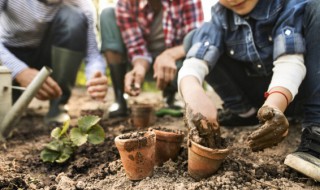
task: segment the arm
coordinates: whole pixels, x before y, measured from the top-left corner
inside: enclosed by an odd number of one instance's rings
[[[212,123],[218,125],[217,118],[217,111],[213,101],[207,96],[202,86],[203,81],[205,76],[209,73],[208,67],[206,62],[195,58],[191,58],[185,60],[181,69],[178,75],[178,88],[181,95],[187,106],[191,109],[193,113],[200,113]]]
[[[0,35],[0,60],[4,66],[5,65],[12,73],[12,78],[15,79],[18,84],[23,87],[27,87],[32,81],[39,71],[35,69],[31,68],[28,67],[28,65],[19,59],[13,54],[4,46],[3,41]],[[46,100],[55,98],[59,97],[62,93],[61,89],[60,88],[56,82],[50,77],[48,77],[44,82],[35,96],[37,98],[41,100]],[[0,14],[6,14],[4,13],[4,9],[5,3],[8,1],[2,0],[0,2]],[[0,28],[1,26],[2,22],[1,24],[0,22]]]
[[[106,68],[106,64],[104,59],[100,53],[98,47],[96,37],[97,37],[96,32],[96,14],[94,6],[92,1],[83,0],[79,1],[74,1],[84,12],[87,17],[88,24],[88,28],[87,35],[88,36],[86,57],[85,59],[86,63],[86,67],[85,69],[87,81],[86,85],[88,94],[94,99],[103,100],[107,92],[108,87],[108,83],[107,78],[105,74]]]
[[[154,76],[157,80],[157,86],[159,89],[163,89],[175,78],[177,70],[176,63],[176,61],[184,57],[185,57],[185,51],[182,45],[177,46],[167,49],[158,56],[157,57],[153,66],[154,72]]]
[[[156,58],[153,68],[154,70],[154,78],[157,78],[157,88],[163,89],[175,78],[177,69],[176,66],[176,61],[184,57],[185,57],[186,53],[183,48],[181,44],[167,49]],[[202,24],[203,20],[203,16],[202,5],[200,0],[193,1],[188,0],[180,2],[183,7],[181,12],[183,19],[182,19],[181,27],[176,30],[180,30],[183,33],[182,38],[189,32],[194,29],[198,27]]]
[[[253,151],[261,150],[268,147],[273,146],[279,143],[287,136],[288,132],[289,124],[284,114],[283,113],[298,91],[298,89],[304,78],[306,73],[306,69],[304,64],[303,55],[298,54],[296,55],[284,55],[280,57],[274,62],[274,66],[272,80],[269,86],[268,95],[266,100],[263,106],[259,109],[258,113],[258,117],[262,124],[260,128],[252,133],[248,138],[248,142]]]

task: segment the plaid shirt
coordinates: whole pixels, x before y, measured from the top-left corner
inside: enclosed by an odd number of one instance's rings
[[[138,57],[143,57],[150,61],[152,60],[151,54],[148,51],[146,38],[150,33],[151,26],[155,16],[153,11],[147,0],[118,0],[116,11],[117,23],[120,28],[122,36],[127,48],[129,59],[133,60]],[[173,47],[182,44],[183,39],[186,34],[193,29],[199,27],[203,20],[203,13],[201,0],[162,0],[162,6],[163,16],[162,20],[165,43],[167,48]]]

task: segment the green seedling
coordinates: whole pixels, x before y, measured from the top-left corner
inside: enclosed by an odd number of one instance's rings
[[[103,142],[105,138],[105,133],[103,128],[99,124],[100,118],[96,116],[92,116],[88,115],[90,116],[85,116],[81,117],[78,121],[78,125],[70,130],[69,131],[70,121],[65,122],[62,127],[57,127],[51,131],[51,136],[53,140],[47,144],[45,146],[40,155],[41,160],[45,162],[51,162],[62,163],[68,160],[78,147],[88,142],[95,145]]]

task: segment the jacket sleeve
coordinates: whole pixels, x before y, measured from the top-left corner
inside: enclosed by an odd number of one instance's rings
[[[84,0],[74,0],[74,4],[75,2],[79,8],[83,11],[87,18],[88,25],[87,38],[87,48],[85,60],[86,64],[85,71],[87,80],[91,77],[94,72],[99,71],[103,73],[107,72],[106,71],[106,63],[100,52],[98,48],[97,37],[96,25],[97,21],[96,15],[96,11],[92,1]]]
[[[3,41],[0,35],[0,60],[4,66],[5,65],[10,71],[11,69],[13,79],[15,78],[17,74],[28,67],[25,63],[20,60],[15,56],[7,49],[3,43]],[[7,2],[6,0],[0,0],[0,15],[3,14],[4,14],[4,10]],[[0,24],[0,31],[2,29]]]

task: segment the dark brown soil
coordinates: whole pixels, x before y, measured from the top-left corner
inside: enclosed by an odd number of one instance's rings
[[[49,142],[51,128],[46,127],[43,122],[43,118],[48,108],[48,103],[40,103],[34,100],[14,132],[13,136],[5,143],[0,143],[0,189],[4,189],[73,190],[134,189],[182,189],[255,189],[320,189],[320,184],[294,171],[283,164],[286,155],[295,150],[300,141],[300,125],[291,125],[288,137],[276,147],[260,152],[252,152],[245,143],[248,135],[255,127],[232,128],[221,128],[221,135],[232,143],[233,151],[224,162],[216,174],[204,180],[196,181],[187,174],[187,159],[186,136],[177,160],[164,163],[162,167],[155,167],[154,175],[143,180],[134,182],[127,179],[114,143],[114,139],[117,135],[136,131],[129,119],[104,120],[100,123],[106,132],[106,138],[104,143],[99,145],[92,145],[86,144],[79,148],[74,155],[67,163],[57,164],[43,163],[40,159],[40,152],[45,144]],[[112,93],[110,88],[106,104],[102,104],[92,101],[81,88],[76,88],[69,105],[72,118],[71,124],[75,125],[82,109],[105,109],[111,103]],[[169,126],[173,129],[187,131],[182,118],[164,116],[155,120],[154,126]],[[160,106],[162,101],[160,93],[144,93],[137,98],[128,100],[130,104],[134,101],[149,102]],[[207,93],[220,103],[212,91]]]

